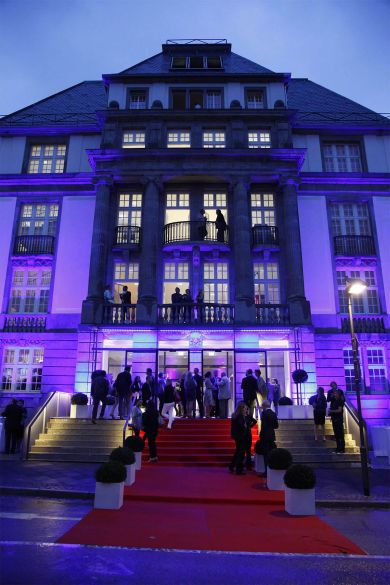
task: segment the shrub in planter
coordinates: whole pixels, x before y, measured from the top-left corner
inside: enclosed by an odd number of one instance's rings
[[[136,461],[135,456],[133,451],[125,447],[118,447],[111,452],[109,459],[112,461],[118,461],[122,463],[126,467],[127,475],[125,482],[125,485],[131,485],[135,482]]]
[[[95,496],[94,504],[95,508],[108,509],[119,509],[123,504],[124,481],[126,480],[127,473],[126,468],[120,461],[109,461],[98,468],[95,474],[96,481]]]
[[[142,452],[145,445],[143,440],[139,437],[133,435],[125,439],[124,447],[128,448],[134,451],[135,456],[136,460],[136,470],[139,471],[142,465]]]
[[[285,510],[291,515],[315,515],[315,489],[316,477],[314,472],[311,467],[303,464],[294,464],[286,472],[284,477],[285,489]]]
[[[286,449],[278,448],[271,451],[268,456],[268,465],[271,469],[278,470],[285,470],[289,468],[292,464],[292,456],[290,452]]]
[[[279,406],[289,406],[293,405],[293,402],[290,397],[284,396],[280,398],[279,403],[278,401]]]
[[[71,400],[71,404],[74,405],[87,405],[88,403],[88,397],[86,394],[82,393],[76,393],[72,395]]]
[[[254,446],[254,450],[256,454],[263,455],[262,441],[258,440],[257,440]]]
[[[284,482],[286,486],[292,489],[298,489],[302,490],[314,488],[316,483],[316,477],[313,469],[309,466],[302,464],[294,464],[289,467],[286,472],[284,478]]]
[[[292,375],[293,381],[297,384],[305,383],[308,379],[308,375],[306,371],[301,369],[298,369],[294,371]]]
[[[116,461],[109,461],[109,462],[102,464],[97,470],[95,474],[95,478],[97,482],[104,483],[119,483],[123,482],[126,478],[126,469],[122,462]]]
[[[255,444],[254,449],[255,453],[254,460],[255,472],[257,473],[261,473],[265,472],[265,467],[263,449],[262,443],[259,439]]]

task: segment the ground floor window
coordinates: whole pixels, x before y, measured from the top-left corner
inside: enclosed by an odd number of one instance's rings
[[[369,385],[371,391],[376,391],[383,392],[388,390],[388,382],[386,372],[384,353],[383,348],[367,348],[367,358],[369,378]]]
[[[228,263],[220,262],[213,263],[205,262],[203,272],[204,301],[208,303],[229,304],[229,286]]]
[[[5,347],[3,355],[2,374],[1,389],[4,391],[25,391],[40,392],[42,383],[42,367],[44,355],[44,348],[35,348]]]

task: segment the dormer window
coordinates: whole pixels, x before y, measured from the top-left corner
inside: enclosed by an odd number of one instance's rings
[[[176,56],[172,57],[171,68],[176,70],[193,69],[201,70],[208,69],[222,69],[222,61],[220,56],[207,56],[207,57],[196,55],[190,56]]]
[[[185,69],[186,67],[187,58],[185,57],[173,57],[172,60],[172,65],[171,65],[173,69]]]
[[[192,69],[203,69],[204,67],[204,58],[201,56],[191,56],[189,59],[189,68]]]
[[[248,89],[246,92],[246,107],[249,109],[260,109],[264,108],[264,94],[263,90],[257,89]]]
[[[131,90],[129,93],[129,109],[146,109],[146,102],[147,94],[146,90]]]

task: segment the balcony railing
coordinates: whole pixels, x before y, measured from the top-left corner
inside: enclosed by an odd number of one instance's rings
[[[230,325],[234,323],[234,305],[230,304],[206,303],[199,304],[191,303],[184,303],[182,304],[166,304],[158,305],[158,323],[165,325],[189,325],[193,324],[200,325]]]
[[[290,325],[289,310],[287,305],[275,304],[255,304],[256,312],[256,324],[260,325],[275,326],[283,326]]]
[[[121,304],[115,304],[109,303],[103,305],[103,310],[102,323],[112,325],[128,325],[136,323],[136,304],[125,305]]]
[[[15,238],[13,254],[16,255],[45,255],[43,254],[54,255],[54,245],[55,239],[53,236],[41,235],[31,236],[18,236]]]
[[[217,230],[215,222],[189,221],[181,222],[170,223],[164,226],[163,237],[163,245],[172,243],[193,241],[200,242],[214,242],[228,244],[229,240],[229,230]]]
[[[4,322],[3,331],[10,332],[40,332],[46,330],[46,317],[42,316],[19,315],[17,316],[6,316]]]
[[[364,236],[347,235],[343,236],[334,236],[334,252],[336,256],[375,256],[375,245],[372,236]]]
[[[278,228],[275,226],[261,225],[259,224],[252,227],[252,247],[258,246],[273,245],[279,246],[279,237]]]
[[[354,317],[353,321],[355,333],[385,333],[385,328],[384,321],[382,317]],[[343,333],[350,333],[350,323],[349,318],[343,317],[341,321],[341,329]]]
[[[115,232],[115,245],[122,246],[134,245],[138,246],[140,243],[140,236],[141,228],[138,226],[117,226]]]

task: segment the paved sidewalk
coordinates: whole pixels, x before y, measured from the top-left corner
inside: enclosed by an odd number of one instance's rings
[[[0,492],[5,493],[40,495],[49,497],[92,498],[95,488],[94,474],[99,464],[79,463],[66,463],[12,460],[2,459],[0,466]],[[362,494],[362,482],[360,469],[352,469],[317,469],[316,501],[318,505],[338,505],[351,506],[355,505],[382,506],[390,507],[390,469],[374,469],[370,471],[371,496],[367,498]]]

